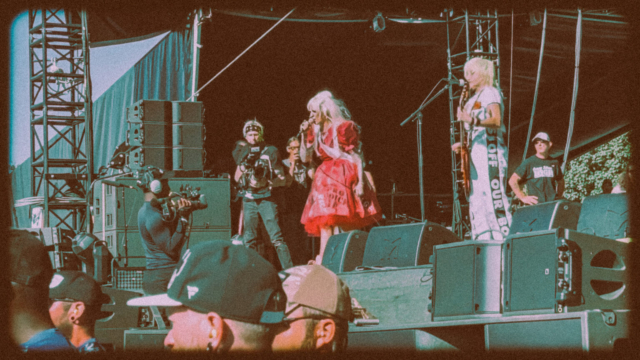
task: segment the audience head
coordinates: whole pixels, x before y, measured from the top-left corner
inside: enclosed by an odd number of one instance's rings
[[[267,351],[271,349],[274,333],[273,326],[282,322],[286,305],[286,297],[279,277],[274,267],[253,250],[221,240],[213,240],[194,246],[185,252],[170,280],[166,294],[149,296],[128,300],[128,306],[162,306],[169,307],[168,314],[173,326],[165,339],[165,345],[172,350],[206,350],[218,353],[230,351]]]
[[[29,312],[34,314],[43,315],[48,319],[48,287],[53,275],[53,270],[49,256],[44,246],[35,236],[24,230],[15,230],[10,230],[10,273],[12,288],[12,298],[11,307],[13,316],[18,312]]]
[[[345,350],[347,343],[348,322],[352,320],[351,300],[348,287],[331,271],[321,265],[305,265],[290,268],[280,273],[287,298],[286,318],[280,326],[273,344],[273,351],[311,351],[334,352]]]
[[[70,339],[75,326],[93,330],[95,321],[108,315],[100,310],[102,305],[107,303],[111,300],[107,295],[103,293],[99,284],[90,276],[80,271],[58,271],[53,276],[49,288],[49,296],[50,302],[49,313],[54,325],[66,336]]]

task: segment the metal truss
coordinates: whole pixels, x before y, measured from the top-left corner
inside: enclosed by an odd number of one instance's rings
[[[448,78],[450,83],[464,78],[464,64],[472,57],[482,57],[493,61],[495,66],[497,85],[500,90],[500,62],[498,38],[498,10],[482,12],[471,12],[465,9],[461,15],[454,17],[451,9],[445,9],[447,28],[447,40]],[[461,202],[467,200],[461,194],[461,175],[460,156],[452,151],[452,168],[453,204],[452,231],[462,238],[470,229],[470,224],[468,218],[463,218],[462,206]],[[455,93],[453,88],[449,86],[450,132],[450,141],[451,145],[461,140],[458,125],[455,121],[458,100],[460,95],[459,91]],[[451,41],[452,34],[456,36],[452,45]]]
[[[92,143],[91,98],[89,82],[89,50],[86,12],[44,8],[29,10],[30,95],[31,169],[31,195],[44,197],[43,206],[44,227],[55,226],[77,230],[85,226],[88,207],[85,196],[92,179]]]

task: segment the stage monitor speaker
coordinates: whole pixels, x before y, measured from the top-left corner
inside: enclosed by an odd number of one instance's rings
[[[565,200],[557,200],[536,205],[520,207],[513,216],[509,234],[510,235],[535,231],[550,230],[562,227],[566,229],[576,230],[581,209],[581,204]]]
[[[102,344],[110,344],[117,350],[123,350],[124,335],[124,331],[133,328],[138,327],[141,319],[141,308],[137,307],[127,306],[126,302],[133,298],[143,296],[142,292],[136,292],[118,289],[112,287],[104,284],[101,288],[103,293],[110,297],[110,303],[102,305],[102,311],[112,313],[112,315],[102,319],[95,321],[95,338]]]
[[[356,267],[362,265],[366,242],[367,242],[368,233],[363,231],[355,230],[354,231],[346,232],[331,236],[327,243],[323,257],[322,265],[335,273],[354,271]]]
[[[630,244],[561,228],[554,230],[534,232],[509,236],[505,243],[503,256],[504,260],[503,285],[504,292],[503,301],[504,314],[558,313],[599,309],[630,309],[629,295],[628,248]]]
[[[500,308],[502,251],[503,241],[463,241],[463,242],[434,246],[434,260],[433,305],[433,319],[436,321],[440,320],[467,319],[471,316],[485,316],[493,314],[500,314]]]
[[[370,230],[365,249],[362,267],[404,267],[424,265],[429,264],[429,259],[433,252],[433,247],[437,245],[462,241],[451,231],[437,224],[428,222],[400,225],[375,227]]]
[[[588,234],[611,239],[619,239],[629,237],[629,219],[628,202],[627,193],[621,194],[605,194],[587,197],[583,200],[581,212],[577,227],[577,231]]]

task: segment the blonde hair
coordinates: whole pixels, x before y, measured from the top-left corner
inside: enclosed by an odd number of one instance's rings
[[[475,72],[479,73],[482,80],[482,85],[490,86],[494,86],[494,80],[495,74],[494,65],[492,61],[484,59],[478,57],[474,57],[466,62],[464,66],[464,73],[466,78],[469,72]]]
[[[340,122],[351,119],[351,114],[342,100],[336,99],[330,91],[324,90],[315,95],[312,99],[310,99],[307,105],[307,109],[310,111],[314,110],[318,112],[327,120],[333,123],[339,124]]]

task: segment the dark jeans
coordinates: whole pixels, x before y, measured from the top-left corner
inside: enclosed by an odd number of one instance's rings
[[[168,268],[152,269],[148,269],[144,271],[143,278],[143,290],[145,295],[149,295],[162,294],[167,292],[167,287],[174,270],[175,270],[175,267],[166,267]]]
[[[293,266],[290,254],[288,247],[284,241],[281,229],[279,225],[279,219],[277,205],[271,198],[260,199],[254,200],[245,198],[243,204],[244,217],[243,224],[243,239],[246,247],[256,250],[256,242],[258,238],[259,226],[260,219],[261,217],[270,239],[276,250],[280,262],[283,269],[287,269]]]

